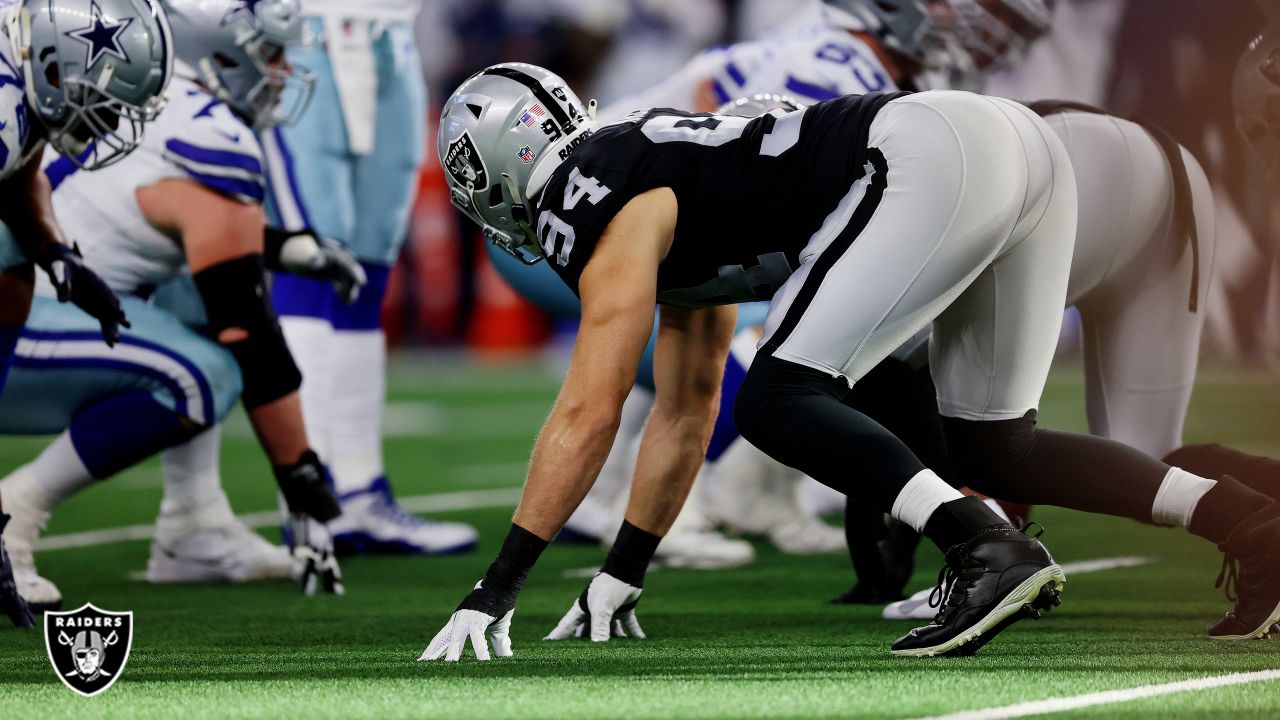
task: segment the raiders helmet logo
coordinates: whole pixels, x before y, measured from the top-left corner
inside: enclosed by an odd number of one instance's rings
[[[489,184],[486,169],[468,132],[464,132],[459,137],[450,143],[445,158],[445,166],[452,178],[460,185],[465,186],[469,184],[477,190],[487,188]]]
[[[124,669],[130,653],[133,627],[133,612],[106,612],[88,603],[76,610],[67,612],[46,612],[44,616],[46,648],[56,674],[70,689],[84,696],[93,696],[103,692],[114,684]]]

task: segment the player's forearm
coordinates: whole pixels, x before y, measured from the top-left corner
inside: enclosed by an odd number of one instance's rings
[[[35,257],[51,243],[65,244],[65,239],[54,215],[52,205],[50,184],[39,168],[38,159],[33,159],[12,177],[0,183],[0,196],[5,197],[7,202],[0,203],[0,220],[10,228],[16,240],[29,257]]]
[[[625,517],[632,525],[658,536],[665,535],[681,510],[703,461],[714,425],[718,403],[717,397],[714,404],[709,400],[699,411],[672,417],[657,407],[645,428]]]
[[[282,466],[294,464],[309,449],[309,445],[303,421],[299,393],[293,392],[279,399],[247,410],[250,422],[266,455],[273,466]]]
[[[619,422],[618,413],[595,408],[587,403],[566,402],[562,399],[556,406],[536,441],[522,498],[513,519],[514,523],[548,542],[559,531],[594,483],[612,445]]]

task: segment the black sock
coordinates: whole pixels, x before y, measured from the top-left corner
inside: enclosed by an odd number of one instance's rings
[[[496,558],[490,566],[484,578],[484,587],[495,590],[510,590],[518,593],[528,573],[549,543],[525,529],[513,523]]]
[[[1226,541],[1236,526],[1248,516],[1274,502],[1271,498],[1247,487],[1232,477],[1223,477],[1198,501],[1187,529],[1192,533],[1218,544]]]
[[[613,545],[602,567],[602,571],[635,587],[642,588],[646,570],[662,538],[637,527],[624,520]]]
[[[1010,527],[1008,523],[987,506],[983,500],[975,496],[969,496],[944,503],[931,515],[924,529],[924,534],[945,554],[953,547],[966,542],[979,532],[988,528],[1001,526]]]

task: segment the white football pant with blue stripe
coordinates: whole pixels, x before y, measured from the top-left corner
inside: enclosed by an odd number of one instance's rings
[[[297,277],[276,276],[272,297],[304,380],[301,392],[304,413],[312,443],[330,467],[339,494],[348,496],[371,488],[385,490],[381,440],[381,415],[385,392],[385,337],[381,328],[380,312],[389,273],[405,237],[425,141],[425,90],[410,23],[349,20],[341,29],[309,17],[309,28],[324,41],[291,52],[290,60],[317,73],[316,92],[309,109],[295,126],[276,129],[262,138],[268,161],[270,196],[268,207],[273,220],[291,228],[307,227],[346,244],[363,264],[370,282],[353,305],[342,304],[329,284]],[[341,49],[333,50],[327,27],[344,34],[342,46],[358,48],[350,64],[336,65],[335,57],[347,58]],[[341,86],[349,95],[370,101],[343,107]]]

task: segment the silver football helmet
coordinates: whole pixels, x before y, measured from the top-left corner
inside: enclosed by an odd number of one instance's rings
[[[22,67],[28,108],[43,127],[50,145],[84,169],[97,169],[123,158],[140,144],[145,124],[154,119],[164,105],[164,92],[172,73],[174,44],[164,11],[150,0],[24,0],[5,11],[5,30]]]
[[[504,63],[481,70],[465,81],[444,104],[437,137],[438,153],[449,185],[453,204],[482,227],[486,238],[528,265],[544,259],[532,224],[531,202],[538,196],[555,169],[595,130],[594,101],[586,107],[558,75],[539,67],[521,63]]]
[[[885,46],[917,62],[924,63],[929,59],[930,53],[929,41],[930,17],[925,0],[822,0],[824,14],[828,24],[850,30],[867,32],[878,38]]]
[[[1253,40],[1242,55],[1237,66],[1233,83],[1233,101],[1237,127],[1274,178],[1280,179],[1280,25],[1269,28]]]
[[[314,75],[306,69],[293,66],[285,57],[286,48],[304,41],[304,19],[298,0],[162,0],[170,18],[177,44],[179,72],[198,81],[256,130],[296,122],[309,103],[314,85]]]
[[[932,31],[938,41],[949,48],[955,69],[983,71],[1015,63],[1024,56],[1030,45],[1050,28],[1054,0],[930,0],[928,7],[931,18]]]

